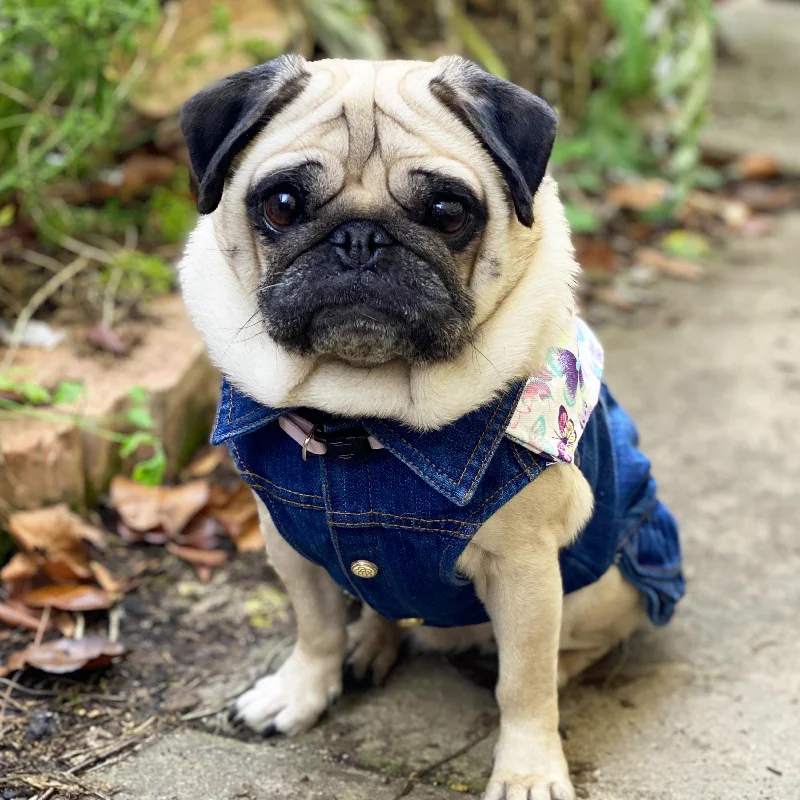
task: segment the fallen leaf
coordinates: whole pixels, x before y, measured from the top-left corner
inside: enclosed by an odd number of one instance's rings
[[[577,261],[584,270],[594,270],[605,273],[614,273],[619,267],[619,256],[604,237],[574,236],[574,242]]]
[[[246,484],[242,483],[236,492],[232,495],[224,506],[218,508],[210,509],[208,513],[218,521],[223,526],[230,537],[234,539],[244,531],[258,516],[257,505],[252,491]]]
[[[20,652],[15,653],[9,658],[8,665],[10,669],[17,670],[29,666],[53,674],[65,674],[84,669],[96,669],[109,665],[113,659],[125,654],[125,648],[121,643],[109,641],[102,637],[88,637],[81,639],[60,639],[40,645],[33,645]]]
[[[105,199],[118,196],[123,202],[128,202],[134,198],[147,192],[153,185],[168,183],[173,177],[177,168],[176,162],[169,157],[145,153],[138,153],[130,156],[118,166],[104,172],[101,181],[92,185],[90,192],[100,197],[91,199]]]
[[[614,185],[607,190],[607,197],[610,202],[619,207],[641,212],[651,210],[656,208],[668,199],[671,187],[667,181],[659,178],[652,178],[639,181]]]
[[[611,287],[605,286],[595,287],[591,295],[598,301],[614,307],[622,311],[632,311],[637,306],[631,298]]]
[[[774,156],[764,153],[753,152],[743,154],[736,159],[732,166],[732,170],[736,176],[744,179],[757,180],[775,177],[780,171],[778,162]]]
[[[221,550],[200,550],[195,548],[178,545],[174,543],[169,543],[165,546],[168,552],[197,567],[218,568],[224,566],[227,560],[227,554]]]
[[[0,621],[11,627],[18,627],[25,628],[32,631],[38,631],[40,624],[40,618],[33,614],[29,610],[14,604],[0,602]]]
[[[130,350],[130,345],[123,342],[116,332],[103,323],[100,322],[87,330],[85,337],[87,342],[94,347],[119,357],[125,356]]]
[[[662,239],[661,245],[669,254],[680,258],[697,259],[704,257],[710,252],[710,246],[707,239],[700,234],[692,231],[678,229],[671,231]]]
[[[180,533],[193,517],[198,512],[209,502],[209,487],[206,481],[197,481],[177,487],[145,486],[119,475],[112,479],[110,490],[110,502],[119,514],[124,525],[132,531],[145,532],[161,529],[170,536]]]
[[[755,182],[748,182],[739,186],[736,191],[737,197],[754,211],[759,212],[772,212],[786,209],[796,205],[800,197],[795,190],[787,186],[776,186],[768,184]]]
[[[87,523],[77,515],[70,511],[65,503],[54,506],[30,511],[21,511],[12,513],[9,518],[8,525],[9,532],[22,549],[28,552],[42,552],[48,557],[61,551],[70,551],[88,541],[100,549],[104,549],[105,543],[104,532]]]
[[[254,521],[234,539],[234,543],[238,552],[258,552],[264,550],[265,546],[261,527],[258,521]]]
[[[687,209],[701,213],[715,216],[725,222],[729,227],[738,228],[749,218],[751,211],[747,204],[739,200],[735,200],[708,192],[694,191],[687,197],[681,210]]]
[[[105,591],[112,594],[118,594],[124,591],[125,582],[115,578],[108,568],[100,562],[94,561],[89,562],[89,568],[99,586]]]
[[[7,581],[19,580],[34,577],[39,571],[41,560],[32,555],[22,552],[17,552],[11,559],[0,571],[0,579]]]
[[[194,479],[205,478],[212,474],[227,458],[227,450],[222,446],[212,446],[201,451],[189,464],[184,471],[186,477]]]
[[[176,539],[178,544],[204,550],[213,550],[220,546],[220,536],[221,528],[220,524],[210,517],[201,515],[193,519]]]
[[[678,279],[696,281],[705,276],[705,271],[702,266],[694,262],[669,256],[654,248],[640,248],[635,255],[637,263],[652,267],[667,276]]]
[[[25,604],[35,608],[43,608],[47,606],[66,611],[85,611],[107,609],[113,605],[116,598],[108,592],[88,584],[54,584],[29,591],[22,599]]]

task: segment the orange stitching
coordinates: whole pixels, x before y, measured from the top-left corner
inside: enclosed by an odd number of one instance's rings
[[[350,522],[330,522],[331,526],[335,527],[354,528],[364,528],[389,527],[394,529],[409,530],[430,534],[437,534],[450,537],[456,536],[462,538],[471,538],[473,534],[467,534],[448,530],[438,529],[429,530],[415,526],[395,524],[385,526],[379,525],[369,522],[360,523]]]

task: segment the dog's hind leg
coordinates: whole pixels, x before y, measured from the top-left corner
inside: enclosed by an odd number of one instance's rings
[[[404,633],[397,624],[384,618],[368,605],[363,604],[360,619],[348,626],[348,649],[347,666],[350,670],[354,679],[359,682],[364,681],[370,672],[372,684],[379,685],[384,681],[396,661]]]
[[[646,621],[646,615],[643,598],[639,591],[624,579],[619,569],[613,564],[599,580],[564,597],[559,648],[558,684],[561,689],[574,677],[604,656],[614,647],[629,636]]]
[[[346,606],[343,592],[324,569],[311,563],[293,549],[276,530],[262,501],[257,498],[260,521],[270,561],[286,588],[293,605],[297,621],[297,640],[291,655],[278,671],[259,680],[254,687],[239,697],[232,715],[233,719],[266,736],[276,733],[296,734],[310,729],[330,704],[342,692],[342,667],[346,650]]]

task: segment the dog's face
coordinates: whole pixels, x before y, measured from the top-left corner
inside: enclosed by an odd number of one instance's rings
[[[183,109],[182,126],[200,185],[199,208],[204,215],[181,268],[187,303],[222,369],[236,377],[235,357],[221,352],[222,330],[210,331],[210,317],[226,321],[229,335],[241,319],[240,338],[260,341],[264,358],[292,365],[297,385],[328,364],[351,370],[385,368],[385,375],[459,361],[524,272],[541,232],[534,223],[533,199],[543,178],[555,134],[555,114],[542,100],[456,57],[429,63],[324,61],[309,64],[297,57],[284,57],[230,77],[196,95]],[[212,269],[199,244],[215,246],[220,257]],[[266,397],[265,387],[244,386],[256,397]],[[215,314],[210,307],[217,302],[226,310]]]

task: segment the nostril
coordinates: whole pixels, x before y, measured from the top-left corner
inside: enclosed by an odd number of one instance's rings
[[[379,223],[366,220],[358,220],[343,224],[330,233],[329,241],[339,252],[339,257],[344,265],[348,268],[354,267],[371,269],[375,266],[380,250],[395,243],[392,238]]]
[[[390,246],[393,242],[393,240],[386,231],[381,228],[376,228],[371,232],[370,239],[370,251],[375,252],[382,247]]]

